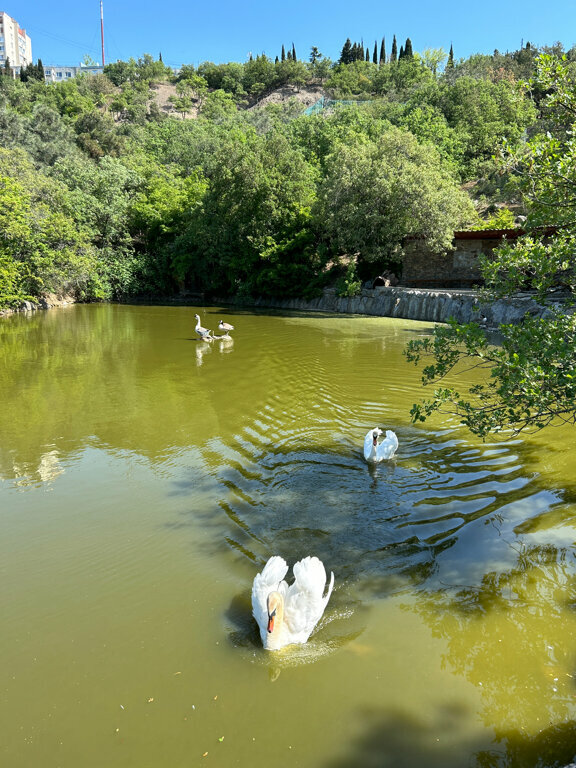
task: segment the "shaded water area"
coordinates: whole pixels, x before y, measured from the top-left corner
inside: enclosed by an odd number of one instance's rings
[[[0,321],[0,659],[0,765],[12,768],[160,768],[186,766],[300,766],[304,768],[560,766],[576,756],[575,450],[572,431],[564,427],[527,438],[482,443],[443,419],[420,426],[410,425],[409,408],[422,394],[418,371],[401,356],[405,343],[432,326],[398,319],[232,311],[206,307],[74,306]],[[319,626],[306,646],[263,652],[250,611],[251,580],[271,554],[281,554],[290,562],[315,553],[336,576],[335,591]],[[364,433],[374,425],[396,429],[401,444],[395,460],[371,469],[363,460]],[[199,311],[204,326],[216,329],[220,317],[236,325],[232,341],[199,342],[194,335],[194,313]]]

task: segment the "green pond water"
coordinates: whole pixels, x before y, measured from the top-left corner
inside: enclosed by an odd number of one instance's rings
[[[417,369],[407,364],[401,353],[407,341],[431,329],[427,324],[381,318],[243,312],[216,308],[105,305],[74,307],[0,319],[0,765],[4,768],[163,768],[209,766],[333,768],[374,767],[439,768],[566,765],[576,755],[576,537],[575,448],[573,430],[559,427],[531,437],[482,443],[444,419],[414,427],[408,409],[423,394]],[[272,553],[293,561],[313,553],[335,574],[335,590],[322,620],[307,645],[265,653],[249,610],[252,579]],[[395,429],[401,445],[394,460],[370,469],[361,455],[365,432],[376,425]],[[237,326],[231,342],[200,343],[194,335],[195,313],[213,330],[221,317]]]

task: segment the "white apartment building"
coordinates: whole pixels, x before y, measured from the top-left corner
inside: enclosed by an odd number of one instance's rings
[[[80,75],[92,75],[103,74],[104,68],[100,65],[82,65],[75,66],[44,66],[45,82],[62,82],[76,77]]]
[[[32,54],[31,39],[19,25],[17,21],[13,19],[4,12],[0,10],[0,66],[4,67],[8,58],[11,67],[19,71],[19,69],[32,63]]]

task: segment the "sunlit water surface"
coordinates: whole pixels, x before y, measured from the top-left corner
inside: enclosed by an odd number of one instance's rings
[[[548,430],[537,437],[482,443],[445,420],[413,427],[408,410],[423,394],[418,373],[401,355],[407,341],[430,330],[430,325],[380,318],[264,314],[196,307],[80,306],[0,320],[0,617],[0,765],[10,768],[177,768],[181,766],[347,768],[355,766],[462,767],[565,765],[576,753],[575,450],[571,429]],[[324,618],[306,646],[265,653],[249,611],[252,578],[272,553],[290,561],[316,553],[335,574],[336,586]],[[374,425],[396,429],[401,444],[396,459],[371,470],[360,452],[365,432]],[[221,316],[236,325],[232,342],[199,343],[193,332],[197,310],[205,326],[215,328]]]

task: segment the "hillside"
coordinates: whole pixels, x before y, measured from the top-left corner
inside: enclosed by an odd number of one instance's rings
[[[276,89],[248,105],[248,109],[264,106],[268,104],[279,104],[294,99],[306,107],[310,106],[318,101],[322,96],[326,96],[324,89],[318,85],[299,87],[291,85],[286,86]],[[177,118],[186,119],[197,118],[198,110],[195,106],[185,118],[174,109],[170,98],[177,95],[176,85],[167,83],[152,84],[152,96],[161,112]]]

